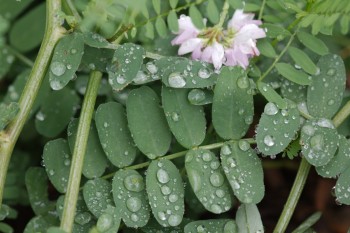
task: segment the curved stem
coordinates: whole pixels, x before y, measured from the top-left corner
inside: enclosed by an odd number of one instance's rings
[[[28,117],[42,82],[54,48],[57,42],[63,35],[65,31],[61,26],[61,21],[59,15],[58,15],[61,10],[61,0],[50,0],[46,2],[47,6],[46,18],[47,18],[45,33],[44,38],[32,70],[20,98],[19,103],[20,110],[15,118],[8,126],[5,131],[0,132],[0,205],[1,207],[3,192],[7,170],[13,149],[24,125]]]
[[[284,48],[281,52],[275,59],[273,63],[271,65],[262,75],[258,80],[258,81],[262,81],[272,70],[275,66],[278,61],[279,63],[279,61],[286,52],[293,41],[297,32],[297,29],[291,36],[288,42]]]
[[[294,182],[290,193],[281,215],[273,232],[278,233],[285,232],[286,229],[293,214],[305,184],[311,165],[307,161],[303,157],[300,165]],[[337,114],[333,119],[333,122],[336,128],[350,115],[350,100],[345,105]]]
[[[285,232],[285,231],[292,216],[294,212],[294,210],[297,204],[305,184],[311,165],[307,162],[305,158],[302,158],[296,177],[289,196],[286,203],[284,207],[281,215],[275,228],[273,232],[276,233],[280,233]]]
[[[261,20],[262,18],[263,13],[265,8],[266,2],[266,0],[263,0],[260,10],[258,18],[258,20]]]
[[[98,71],[93,71],[90,76],[88,85],[83,104],[78,127],[73,153],[68,184],[67,187],[67,192],[65,198],[63,214],[62,213],[61,228],[66,232],[71,232],[73,226],[76,207],[79,191],[81,176],[83,165],[87,144],[90,128],[92,118],[97,95],[99,87],[102,77],[102,73]]]

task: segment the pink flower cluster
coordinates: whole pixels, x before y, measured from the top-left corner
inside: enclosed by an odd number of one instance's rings
[[[194,26],[190,17],[183,15],[181,15],[178,21],[179,23],[179,30],[176,37],[171,41],[172,45],[180,45],[178,52],[178,55],[183,55],[188,53],[192,53],[192,58],[214,64],[215,69],[219,69],[223,64],[229,66],[236,66],[238,65],[246,69],[249,64],[249,58],[260,55],[260,53],[256,45],[257,38],[258,39],[266,37],[266,32],[257,26],[261,24],[261,20],[254,20],[254,14],[247,14],[243,13],[243,10],[236,10],[232,18],[228,23],[227,30],[223,30],[217,27],[208,28],[200,30]]]

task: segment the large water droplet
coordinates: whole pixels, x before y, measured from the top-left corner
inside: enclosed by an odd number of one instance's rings
[[[185,80],[181,75],[180,73],[176,72],[175,73],[171,73],[169,76],[168,80],[170,87],[176,88],[180,88],[185,86],[186,85],[186,81]]]
[[[212,212],[216,214],[218,214],[222,213],[223,210],[222,209],[218,204],[212,204],[210,209],[211,209]]]
[[[36,114],[36,119],[39,121],[44,121],[46,116],[45,115],[45,114],[40,111]]]
[[[107,214],[102,214],[98,219],[97,224],[96,226],[98,231],[100,232],[104,232],[111,228],[113,224],[113,217],[111,215]]]
[[[331,120],[323,118],[322,118],[317,121],[317,125],[324,128],[329,128],[333,129],[335,128]]]
[[[204,152],[206,153],[203,153],[202,157],[203,161],[204,161],[208,162],[212,160],[212,157],[210,153]]]
[[[171,193],[171,189],[167,186],[165,185],[161,187],[161,191],[163,195],[169,195]]]
[[[315,128],[313,126],[309,125],[306,125],[302,127],[302,132],[306,134],[306,135],[313,136],[315,132]]]
[[[196,231],[197,229],[197,233],[206,233],[206,228],[202,225],[198,225],[200,226],[197,226]]]
[[[232,151],[231,150],[229,146],[227,145],[223,145],[221,148],[220,154],[221,153],[223,155],[230,155]]]
[[[171,119],[176,122],[179,121],[180,117],[180,115],[176,112],[172,112],[171,115]]]
[[[122,85],[126,83],[126,80],[124,76],[122,75],[118,75],[116,80],[118,84],[121,84]]]
[[[220,198],[223,198],[225,196],[225,192],[221,189],[217,189],[215,192],[216,196]]]
[[[178,226],[181,222],[182,221],[182,217],[179,215],[170,215],[168,219],[168,221],[169,225],[175,227],[173,226]]]
[[[172,202],[172,203],[177,201],[178,199],[178,195],[176,194],[171,194],[169,197],[169,201]]]
[[[143,190],[144,190],[144,184],[142,176],[134,174],[135,175],[130,175],[125,178],[124,180],[124,184],[125,188],[129,190],[130,191],[139,192]]]
[[[146,65],[147,70],[152,74],[153,74],[157,73],[158,69],[156,65],[152,62],[148,62]]]
[[[193,89],[189,92],[188,97],[188,99],[190,102],[191,103],[197,104],[203,101],[204,99],[205,101],[205,92],[199,89]]]
[[[134,222],[140,221],[139,220],[139,216],[137,214],[133,213],[131,216],[131,220]]]
[[[137,84],[143,84],[147,82],[149,78],[145,73],[146,72],[144,72],[140,70],[140,72],[139,70],[136,76],[133,80],[134,83]]]
[[[332,68],[327,71],[327,75],[332,76],[335,74],[336,70]]]
[[[141,209],[141,200],[139,198],[135,197],[131,197],[127,199],[126,204],[127,207],[130,211],[135,212],[136,212]]]
[[[240,140],[238,143],[239,148],[243,151],[248,151],[246,150],[250,149],[250,144],[245,140]]]
[[[205,79],[209,78],[211,74],[209,70],[205,68],[201,68],[198,72],[198,76],[203,79]]]
[[[233,178],[234,179],[230,179],[229,182],[232,188],[236,190],[239,189],[240,189],[240,185],[237,181],[237,180]]]
[[[159,213],[157,214],[159,219],[164,221],[165,219],[166,221],[166,214],[164,212],[160,211],[161,212],[157,212]]]
[[[169,174],[163,169],[159,169],[157,172],[157,178],[160,183],[164,184],[169,182],[170,178],[169,179]]]
[[[242,89],[248,88],[250,83],[249,79],[248,78],[244,76],[245,77],[242,77],[238,78],[237,82],[237,86]]]
[[[56,76],[61,76],[65,73],[66,69],[66,66],[61,62],[54,61],[56,62],[52,62],[50,68],[51,72]]]
[[[275,145],[275,143],[274,138],[270,135],[266,135],[263,140],[265,145],[270,147]]]
[[[228,165],[232,168],[233,168],[237,166],[236,161],[234,158],[230,157],[227,159],[227,161]]]
[[[317,150],[319,151],[323,149],[324,143],[324,138],[322,134],[318,134],[316,135],[311,137],[310,140],[310,145],[312,149]]]
[[[81,212],[83,213],[78,213],[75,217],[74,219],[76,223],[81,224],[79,225],[84,225],[88,223],[91,219],[92,217],[90,213],[88,212]]]
[[[270,102],[266,104],[264,109],[264,113],[268,115],[274,115],[278,113],[278,109],[276,105],[274,103]]]
[[[218,172],[214,172],[216,173],[211,174],[210,178],[210,182],[213,186],[218,187],[220,187],[224,182],[224,178],[222,174]]]

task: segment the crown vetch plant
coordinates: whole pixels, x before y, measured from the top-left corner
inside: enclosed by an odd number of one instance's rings
[[[8,219],[23,222],[17,205],[30,205],[35,215],[25,224],[24,232],[91,232],[110,233],[114,232],[253,233],[269,231],[259,211],[259,204],[271,191],[264,183],[264,172],[272,166],[300,163],[294,182],[279,218],[274,220],[274,233],[286,232],[311,168],[321,177],[335,179],[334,198],[338,204],[350,205],[350,131],[348,126],[350,110],[349,94],[346,88],[346,52],[339,53],[339,48],[349,41],[350,2],[346,1],[318,0],[279,1],[201,0],[138,1],[104,0],[79,1],[63,0],[37,1],[29,0],[11,1],[0,3],[0,232],[15,232],[17,226],[9,224]],[[313,232],[314,225],[322,216],[317,211],[292,232]]]

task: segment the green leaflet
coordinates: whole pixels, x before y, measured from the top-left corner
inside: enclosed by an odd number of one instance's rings
[[[301,130],[301,135],[300,140],[302,147],[302,152],[306,160],[311,164],[317,167],[319,166],[323,166],[329,163],[333,157],[338,147],[339,139],[337,132],[333,124],[330,120],[323,118],[305,121],[307,122],[304,125]]]
[[[328,54],[329,51],[328,48],[323,41],[312,35],[308,33],[301,31],[300,30],[297,34],[297,36],[300,42],[306,47],[317,54],[322,55],[320,56]],[[320,68],[322,68],[322,66],[316,65]]]
[[[107,70],[109,78],[109,82],[113,89],[118,91],[124,88],[135,78],[137,73],[140,69],[143,61],[143,57],[145,53],[144,49],[140,46],[135,44],[129,43],[125,43],[117,48],[114,53],[112,60],[107,66]]]
[[[202,149],[197,149],[195,150],[191,150],[186,154],[185,165],[186,171],[188,176],[189,182],[195,194],[204,207],[209,211],[213,213],[218,214],[228,211],[232,206],[232,200],[230,188],[228,183],[224,176],[225,176],[218,159],[215,154],[208,150]]]
[[[164,160],[156,161],[152,161],[147,170],[146,179],[146,185],[149,202],[154,216],[158,223],[164,227],[174,227],[179,225],[182,221],[184,213],[184,188],[181,176],[178,170],[174,164],[169,160]]]
[[[270,58],[274,58],[278,55],[277,54],[274,48],[271,44],[271,42],[267,39],[260,39],[262,40],[258,40],[257,45],[258,48],[262,55],[263,55]]]
[[[236,66],[231,69],[227,67],[222,68],[221,72],[214,90],[214,95],[213,100],[212,111],[213,125],[219,136],[225,139],[238,139],[244,136],[249,128],[253,120],[254,109],[252,92],[250,84],[250,81],[242,68]]]
[[[241,233],[251,233],[264,232],[264,229],[259,211],[256,205],[254,204],[241,204],[236,213],[236,221],[238,228],[238,232]]]
[[[312,83],[308,88],[307,97],[307,106],[309,111],[312,116],[317,117],[330,118],[336,113],[340,106],[343,98],[343,93],[345,89],[346,79],[346,75],[345,70],[344,63],[340,56],[332,54],[328,54],[320,58],[317,65],[320,69],[319,74],[313,76]]]
[[[7,125],[9,123],[14,119],[20,109],[18,103],[12,102],[11,103],[7,105],[7,104],[0,103],[0,131],[4,129]]]
[[[167,233],[184,233],[184,228],[186,224],[191,220],[187,219],[183,219],[183,220],[179,226],[173,227],[164,227],[159,224],[155,219],[150,219],[150,220],[147,225],[141,228],[141,231],[145,233],[154,233],[158,231],[158,232]]]
[[[166,24],[164,20],[161,16],[158,16],[155,23],[155,27],[159,36],[163,38],[164,38],[168,36],[168,32]]]
[[[275,24],[265,23],[262,26],[262,28],[264,28],[266,32],[266,36],[269,38],[278,38],[276,39],[281,40],[285,38],[286,37],[291,35],[289,31],[282,27]]]
[[[300,121],[300,117],[299,112],[294,103],[290,102],[287,109],[280,110],[274,103],[270,102],[265,105],[264,112],[261,117],[256,131],[256,136],[257,146],[260,152],[266,155],[275,155],[283,151],[289,144],[293,139],[295,135],[299,129]]]
[[[0,80],[7,74],[11,67],[11,66],[15,60],[15,58],[13,54],[6,48],[4,48],[0,47]]]
[[[57,91],[53,91],[48,94],[39,111],[36,115],[35,124],[37,131],[42,135],[49,137],[54,137],[61,133],[66,127],[75,113],[78,105],[80,101],[80,99],[76,93],[67,88]]]
[[[162,102],[166,117],[167,121],[172,132],[179,143],[184,147],[189,149],[202,143],[205,137],[206,129],[206,120],[204,115],[203,108],[200,106],[191,105],[188,101],[187,95],[188,96],[188,89],[178,89],[170,88],[163,86],[162,89]]]
[[[27,224],[24,230],[24,233],[33,233],[42,232],[46,232],[46,230],[52,225],[48,223],[43,216],[39,215],[40,216],[33,217]]]
[[[136,156],[136,150],[128,127],[126,118],[125,114],[125,110],[121,104],[114,102],[108,102],[110,103],[101,104],[96,111],[95,118],[97,131],[99,136],[102,147],[108,158],[114,165],[120,168],[130,165],[134,160]]]
[[[201,220],[188,223],[185,227],[184,232],[187,233],[199,233],[203,232],[218,233],[238,233],[237,225],[235,221],[234,220],[226,219],[211,219],[207,220]]]
[[[155,92],[150,87],[144,86],[130,92],[126,105],[128,122],[131,133],[136,145],[145,155],[151,159],[155,159],[157,157],[162,156],[168,151],[171,140],[171,134],[166,121],[164,112],[162,110],[159,106],[159,99]]]
[[[159,75],[162,79],[162,82],[167,86],[175,88],[202,88],[211,86],[216,83],[217,76],[214,72],[211,65],[207,63],[198,61],[190,60],[186,58],[171,57],[167,57],[161,59],[157,61],[157,65],[158,69],[161,69]]]
[[[271,86],[272,85],[262,82],[258,82],[257,85],[258,89],[263,96],[270,102],[274,103],[281,109],[286,109],[288,105],[286,100],[281,97]]]
[[[51,182],[56,189],[61,193],[65,193],[66,191],[69,175],[70,170],[71,158],[69,147],[67,141],[64,139],[58,139],[47,142],[44,147],[43,156],[43,160],[48,177]]]
[[[336,197],[336,201],[343,204],[350,205],[350,183],[349,179],[350,175],[350,167],[348,167],[345,171],[341,173],[336,183],[335,190]]]
[[[99,34],[91,32],[84,32],[83,35],[84,40],[85,44],[91,47],[98,48],[107,48],[111,45],[104,37]]]
[[[302,85],[297,84],[286,79],[285,78],[282,82],[281,87],[281,95],[285,98],[291,100],[296,103],[305,102],[306,102],[307,94],[307,87]]]
[[[86,182],[83,188],[83,196],[87,207],[93,215],[97,218],[98,218],[102,215],[104,210],[106,210],[108,205],[112,205],[113,201],[111,192],[112,188],[112,187],[111,183],[106,180],[99,178],[92,180],[88,180],[90,181]]]
[[[303,51],[295,47],[289,47],[288,50],[289,54],[297,65],[301,67],[304,71],[310,74],[315,75],[319,70],[319,69],[314,63],[308,55]]]
[[[0,232],[6,233],[10,233],[14,232],[14,229],[9,225],[5,223],[1,222],[0,223]]]
[[[206,89],[191,89],[188,93],[188,101],[193,105],[202,105],[211,104],[213,101],[213,91]]]
[[[154,27],[151,21],[148,21],[146,25],[145,26],[145,36],[150,39],[152,39],[150,40],[154,39]]]
[[[250,144],[244,140],[240,140],[239,142],[229,143],[225,144],[221,149],[220,155],[222,167],[234,193],[240,202],[248,204],[251,203],[257,204],[262,200],[265,191],[263,179],[263,173],[262,164],[260,160],[253,149],[250,148]]]
[[[316,167],[316,170],[318,174],[324,177],[331,178],[335,178],[341,173],[348,167],[350,166],[350,143],[344,136],[340,135],[339,134],[340,139],[339,141],[339,145],[338,149],[336,153],[329,163],[328,163],[324,166]]]
[[[291,66],[290,64],[286,63],[277,63],[276,66],[277,71],[284,77],[293,82],[300,85],[309,85],[311,84],[311,80],[310,80],[308,75],[302,71],[300,71]]]
[[[15,48],[21,52],[27,52],[39,46],[43,38],[45,27],[46,10],[45,3],[41,3],[43,4],[38,5],[35,9],[31,10],[26,14],[15,22],[11,28],[9,35],[10,44]]]
[[[209,0],[206,7],[206,14],[211,23],[216,24],[219,22],[220,14],[217,5],[216,6],[215,0]]]
[[[175,10],[171,10],[168,15],[167,18],[167,23],[170,30],[171,31],[174,33],[178,32],[179,28],[178,22],[178,18]],[[169,1],[172,2],[174,1]]]
[[[106,157],[103,151],[100,143],[95,125],[93,121],[90,128],[88,140],[84,160],[83,165],[82,172],[85,177],[89,179],[96,178],[102,176],[107,166],[108,166]],[[74,119],[69,123],[67,131],[69,144],[72,155],[74,148],[78,129],[79,119]]]
[[[51,62],[49,71],[50,79],[50,85],[53,90],[60,90],[66,86],[70,80],[74,79],[76,76],[75,74],[78,68],[82,58],[84,51],[84,36],[80,33],[72,33],[62,38],[57,44],[55,48]]]
[[[194,25],[199,29],[205,28],[204,27],[203,18],[201,13],[195,5],[194,4],[190,6],[189,11],[189,15]]]
[[[158,16],[160,14],[161,10],[161,1],[159,0],[152,0],[152,4],[154,9]]]
[[[54,210],[55,208],[55,203],[49,200],[48,193],[48,181],[46,173],[44,169],[39,167],[30,167],[27,171],[25,175],[25,181],[30,203],[33,210],[36,215],[45,215]]]
[[[150,211],[146,193],[144,179],[137,171],[133,170],[120,170],[115,173],[112,184],[112,189],[114,201],[116,206],[117,206],[116,211],[117,215],[121,217],[126,225],[126,226],[135,228],[142,227],[146,225],[150,217]]]
[[[305,233],[305,231],[311,228],[320,218],[322,214],[321,212],[316,212],[310,216],[301,224],[291,233]]]
[[[2,0],[1,2],[0,15],[4,16],[5,18],[10,20],[15,18],[25,10],[34,0],[30,0],[12,1]]]
[[[178,0],[170,0],[169,2],[170,6],[172,9],[176,8],[177,4],[178,4]]]

